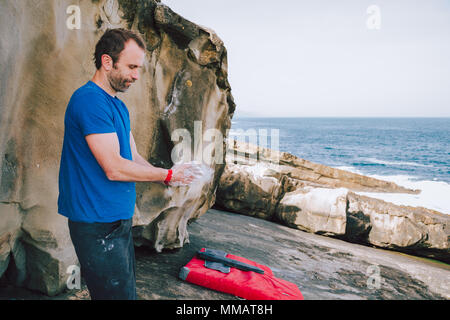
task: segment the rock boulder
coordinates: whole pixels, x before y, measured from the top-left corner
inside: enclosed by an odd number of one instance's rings
[[[147,45],[146,58],[140,78],[126,94],[119,96],[129,108],[132,130],[139,152],[155,166],[167,168],[172,166],[172,151],[183,139],[172,141],[173,133],[179,129],[191,138],[189,148],[193,155],[212,156],[223,144],[223,140],[216,141],[216,149],[203,142],[203,131],[212,130],[218,137],[226,134],[235,107],[227,77],[227,53],[222,41],[213,31],[197,25],[185,19],[158,1],[150,0],[137,1],[113,0],[78,1],[11,1],[0,1],[0,75],[2,83],[0,87],[0,209],[2,219],[0,226],[0,277],[21,285],[53,295],[65,287],[68,266],[78,263],[68,234],[67,219],[57,214],[58,174],[64,129],[64,113],[70,97],[74,91],[92,78],[95,70],[93,56],[95,44],[107,28],[125,27],[141,32]],[[134,233],[136,244],[149,246],[157,251],[167,248],[179,248],[188,241],[187,222],[200,216],[215,203],[214,192],[224,166],[223,162],[209,165],[214,171],[213,178],[190,189],[183,187],[168,187],[159,183],[138,183]]]
[[[277,218],[285,224],[302,230],[320,234],[343,235],[346,231],[346,214],[347,196],[348,190],[344,188],[333,189],[321,188],[300,188],[294,191],[284,194],[276,209]]]

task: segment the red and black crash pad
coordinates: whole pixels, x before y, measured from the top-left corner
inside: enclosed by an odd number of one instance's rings
[[[182,280],[211,289],[227,293],[249,300],[303,300],[302,294],[296,285],[288,281],[281,279],[275,277],[271,269],[266,266],[239,256],[223,252],[223,257],[261,269],[263,272],[246,271],[218,263],[205,260],[196,255],[183,267],[181,268],[179,276]],[[212,251],[221,252],[221,251],[203,248],[199,252],[208,252]]]

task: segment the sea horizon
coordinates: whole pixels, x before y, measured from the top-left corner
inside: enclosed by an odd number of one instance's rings
[[[324,118],[335,119],[388,119],[450,119],[450,116],[250,116],[244,115],[246,116],[242,116],[236,115],[238,116],[233,116],[232,120],[238,119],[255,118],[266,118],[289,119],[295,119],[312,118],[316,118],[320,119]]]
[[[404,194],[361,193],[400,205],[420,206],[444,213],[450,214],[450,150],[450,117],[284,117],[245,117],[232,118],[231,135],[239,130],[260,129],[275,129],[279,130],[278,150],[292,154],[300,158],[331,167],[395,183],[406,188],[422,190],[418,195]],[[270,138],[267,147],[271,147]]]

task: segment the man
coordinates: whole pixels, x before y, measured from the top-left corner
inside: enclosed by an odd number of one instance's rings
[[[59,176],[58,212],[67,217],[71,238],[88,288],[92,299],[136,299],[134,249],[131,229],[136,197],[135,181],[171,182],[178,181],[188,185],[195,177],[188,165],[178,166],[168,170],[152,166],[137,151],[135,142],[130,129],[129,113],[124,103],[115,95],[119,92],[125,92],[139,77],[139,70],[144,63],[145,45],[140,36],[128,30],[122,29],[113,29],[105,32],[97,44],[95,50],[95,63],[97,69],[92,79],[74,92],[68,104],[65,116],[65,129]]]

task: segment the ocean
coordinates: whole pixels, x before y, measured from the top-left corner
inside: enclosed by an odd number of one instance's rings
[[[239,136],[239,131],[255,130],[268,133],[267,147],[271,148],[270,134],[278,132],[278,149],[310,161],[380,179],[394,182],[399,185],[414,189],[420,189],[421,193],[417,195],[370,193],[359,193],[398,204],[427,207],[450,215],[450,118],[243,118],[233,118],[230,135]],[[265,144],[262,139],[258,144]]]

